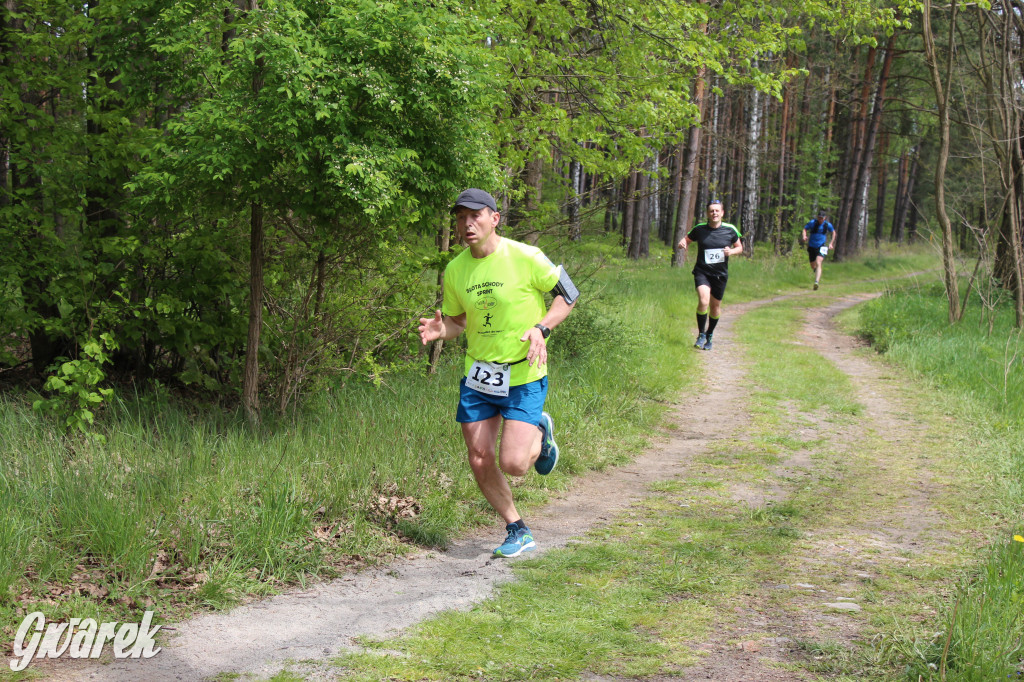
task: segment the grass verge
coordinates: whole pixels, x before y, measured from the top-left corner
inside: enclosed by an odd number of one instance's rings
[[[962,569],[953,593],[935,601],[940,616],[929,620],[924,628],[897,628],[885,642],[906,664],[907,679],[959,682],[1024,678],[1024,528],[1020,521],[1024,507],[1024,361],[1020,330],[1013,327],[1010,305],[986,307],[974,303],[956,326],[945,323],[946,302],[941,286],[901,288],[849,315],[844,324],[867,337],[892,362],[909,369],[918,381],[931,385],[942,398],[942,410],[957,417],[962,428],[952,437],[964,459],[955,473],[957,485],[977,492],[976,509],[960,518],[961,526],[972,526],[979,516],[988,517],[974,528],[988,529],[980,555]]]

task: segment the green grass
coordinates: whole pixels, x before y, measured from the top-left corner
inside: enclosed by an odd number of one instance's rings
[[[1024,505],[1024,350],[1020,330],[1013,328],[1013,313],[1008,304],[986,310],[974,302],[957,325],[946,322],[946,301],[940,285],[898,289],[846,317],[844,324],[868,337],[888,359],[911,370],[920,381],[930,383],[942,398],[945,410],[963,424],[957,445],[964,454],[964,466],[957,473],[961,485],[986,488],[978,498],[979,512],[1000,520],[1000,530],[991,540],[991,546],[971,565],[965,568],[953,594],[937,603],[941,616],[926,629],[904,628],[894,632],[887,644],[907,663],[907,679],[959,682],[1024,678],[1024,545],[1009,538],[1024,533],[1020,519]]]
[[[738,338],[752,347],[749,357],[754,363],[750,376],[761,389],[755,396],[755,409],[761,410],[765,402],[774,407],[786,402],[796,409],[823,418],[835,419],[842,415],[858,416],[863,408],[852,397],[852,389],[844,374],[815,351],[803,344],[797,334],[804,312],[798,305],[806,305],[806,300],[799,303],[791,301],[759,308],[744,316],[737,325]],[[785,357],[785,362],[779,362],[780,357]]]
[[[872,340],[873,345],[894,361],[926,377],[944,389],[963,394],[973,401],[979,401],[995,413],[1003,415],[1007,423],[1018,424],[1024,422],[1024,334],[1015,328],[1012,308],[1006,304],[991,314],[975,303],[969,306],[962,320],[952,327],[947,323],[945,298],[941,285],[895,289],[882,298],[865,306],[859,315],[858,330]]]
[[[995,680],[1019,679],[1024,676],[1024,544],[1018,541],[1000,542],[982,566],[973,569],[960,581],[942,628],[930,634],[906,633],[893,638],[891,645],[907,662],[907,677],[911,679],[980,682]]]
[[[541,559],[516,562],[516,584],[499,588],[497,595],[467,613],[444,613],[415,628],[411,635],[394,640],[364,641],[367,651],[339,659],[346,679],[364,680],[559,679],[576,679],[584,673],[629,677],[668,674],[698,659],[688,643],[707,634],[718,604],[751,588],[760,571],[767,571],[773,559],[785,552],[790,535],[771,532],[786,523],[782,514],[751,515],[744,506],[725,501],[689,505],[685,489],[655,496],[606,527],[588,534],[587,540],[548,553]]]
[[[879,250],[868,248],[858,258],[838,263],[829,261],[824,264],[822,287],[816,295],[820,297],[830,297],[853,291],[882,291],[893,279],[909,277],[915,273],[931,273],[927,277],[936,278],[934,271],[939,265],[936,256],[924,245],[897,249],[887,246]],[[813,275],[809,267],[805,250],[798,249],[783,257],[771,258],[761,250],[755,252],[755,258],[730,258],[729,281],[725,303],[764,299],[798,290],[808,290],[813,282]],[[686,269],[688,274],[692,261],[692,257]]]

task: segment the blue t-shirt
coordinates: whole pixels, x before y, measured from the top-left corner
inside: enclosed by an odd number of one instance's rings
[[[819,248],[826,244],[828,234],[834,231],[834,226],[827,221],[819,223],[815,220],[811,220],[804,227],[808,235],[808,240],[807,244],[808,248]]]

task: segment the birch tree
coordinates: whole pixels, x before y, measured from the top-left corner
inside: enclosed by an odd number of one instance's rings
[[[746,253],[750,255],[753,248],[752,237],[755,232],[756,218],[755,214],[758,204],[758,196],[760,164],[761,100],[761,94],[755,87],[748,90],[746,113],[746,166],[743,189],[743,200],[741,214],[741,230],[746,236],[744,243]]]

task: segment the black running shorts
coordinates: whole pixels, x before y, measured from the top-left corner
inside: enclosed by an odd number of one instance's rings
[[[727,275],[721,276],[711,275],[698,270],[693,272],[695,288],[703,285],[708,286],[712,297],[719,301],[723,300],[728,277]]]

